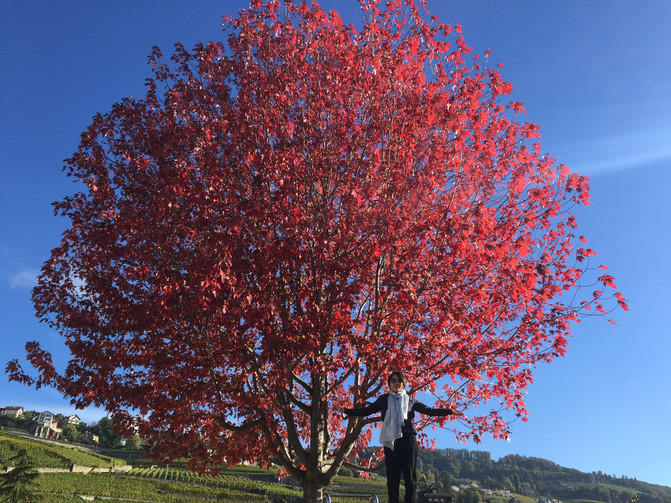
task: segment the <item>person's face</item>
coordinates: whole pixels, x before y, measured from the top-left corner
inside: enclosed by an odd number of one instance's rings
[[[389,386],[392,391],[397,393],[404,389],[405,385],[403,382],[403,380],[396,375],[392,375],[390,379],[389,380]]]

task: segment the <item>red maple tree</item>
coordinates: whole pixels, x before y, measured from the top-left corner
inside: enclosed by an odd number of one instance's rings
[[[137,425],[155,459],[165,461],[188,454],[196,469],[245,461],[277,462],[304,486],[305,501],[314,501],[354,450],[370,441],[372,419],[343,419],[333,408],[363,402],[380,393],[388,370],[401,369],[411,377],[413,389],[435,394],[438,403],[468,412],[452,425],[458,438],[508,437],[510,419],[527,417],[523,397],[535,365],[564,354],[571,324],[584,311],[603,312],[603,290],[584,289],[592,250],[581,245],[571,207],[588,202],[588,181],[540,152],[538,126],[516,120],[523,104],[507,99],[512,85],[470,52],[459,30],[431,19],[410,0],[360,1],[365,16],[360,30],[344,25],[336,12],[325,13],[316,3],[256,0],[236,18],[225,18],[226,42],[210,42],[187,52],[179,43],[168,63],[156,48],[150,58],[153,70],[144,99],[126,98],[91,123],[65,170],[86,188],[54,205],[72,223],[44,266],[33,296],[37,314],[64,337],[72,356],[64,371],[55,370],[50,354],[34,342],[27,344],[27,356],[38,376],[27,375],[16,359],[8,363],[9,378],[36,386],[55,386],[79,408],[97,404],[114,415],[122,430]],[[612,291],[623,309],[627,304],[605,274],[593,281]]]

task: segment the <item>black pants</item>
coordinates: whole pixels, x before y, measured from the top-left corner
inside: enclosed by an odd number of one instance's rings
[[[405,503],[415,503],[417,498],[416,491],[417,482],[416,465],[418,451],[416,435],[410,434],[404,434],[401,438],[394,441],[394,451],[386,447],[384,449],[385,455],[389,503],[399,503],[399,490],[401,473],[403,473],[405,488]]]

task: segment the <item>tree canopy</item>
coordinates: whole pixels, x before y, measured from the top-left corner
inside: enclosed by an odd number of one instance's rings
[[[453,427],[458,438],[508,437],[510,418],[527,417],[523,396],[536,364],[564,355],[571,324],[584,311],[603,313],[607,289],[627,308],[611,277],[588,266],[594,253],[577,233],[571,206],[588,203],[588,181],[541,152],[536,125],[518,120],[524,105],[507,98],[512,88],[488,62],[489,54],[474,58],[459,29],[430,18],[412,0],[381,2],[362,0],[362,27],[346,26],[336,12],[326,13],[314,2],[254,1],[236,17],[224,19],[225,41],[200,44],[191,52],[178,43],[168,62],[156,47],[149,60],[153,72],[143,99],[125,98],[106,113],[96,115],[64,170],[84,187],[54,206],[71,224],[45,264],[33,295],[37,315],[63,336],[72,356],[64,371],[55,369],[49,353],[36,342],[27,343],[27,356],[38,376],[26,374],[16,359],[7,364],[10,378],[30,384],[55,386],[78,406],[103,405],[127,434],[136,425],[156,459],[166,460],[189,453],[196,468],[241,461],[278,462],[303,484],[309,501],[370,438],[373,419],[343,419],[333,407],[362,403],[381,392],[386,373],[395,368],[407,372],[413,389],[435,394],[438,403],[467,412]]]

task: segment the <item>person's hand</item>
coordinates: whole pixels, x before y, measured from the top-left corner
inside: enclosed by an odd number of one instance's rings
[[[464,416],[464,413],[450,406],[449,409],[451,411],[451,415],[456,416]]]
[[[334,411],[342,415],[343,419],[344,418],[350,417],[346,414],[345,409],[346,409],[344,406],[340,405],[334,405],[333,408]]]

